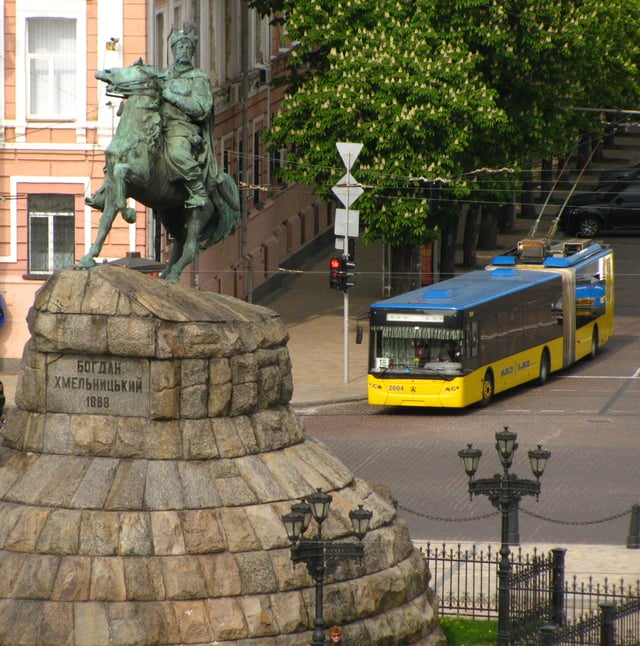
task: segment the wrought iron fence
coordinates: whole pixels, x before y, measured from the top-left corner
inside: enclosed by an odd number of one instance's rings
[[[587,581],[565,580],[564,557],[566,550],[557,548],[546,554],[525,554],[519,549],[510,555],[512,570],[510,585],[510,606],[509,629],[513,642],[526,646],[640,646],[640,579],[631,584],[625,584],[624,579],[616,583],[594,581],[591,577]],[[423,550],[431,573],[430,585],[439,598],[439,615],[452,615],[478,619],[493,619],[498,617],[498,583],[497,576],[500,554],[489,547],[484,551],[477,549],[475,545],[469,548],[428,545]]]
[[[509,585],[510,591],[510,610],[508,619],[509,631],[514,641],[538,631],[539,626],[549,623],[555,624],[562,622],[564,614],[564,598],[562,592],[562,583],[564,575],[564,560],[566,549],[556,549],[546,554],[523,555],[519,552],[518,557],[512,559],[512,572]]]
[[[620,604],[613,601],[602,602],[597,613],[592,610],[581,619],[557,626],[549,624],[541,627],[537,634],[533,634],[519,642],[519,646],[640,646],[640,598],[631,598]]]
[[[486,551],[478,550],[475,545],[468,549],[464,549],[459,545],[455,548],[444,545],[432,547],[429,542],[423,552],[427,560],[431,575],[430,586],[437,594],[439,601],[439,614],[444,615],[451,615],[467,617],[475,619],[492,619],[498,617],[498,604],[496,571],[499,554],[493,551],[490,545]]]

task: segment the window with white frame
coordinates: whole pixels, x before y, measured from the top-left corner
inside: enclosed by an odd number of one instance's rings
[[[87,65],[86,22],[86,3],[75,0],[58,0],[54,3],[44,3],[40,0],[16,0],[17,31],[16,46],[17,63],[16,68],[17,91],[16,96],[17,120],[72,121],[83,119],[86,111],[86,69]]]
[[[48,118],[59,119],[74,118],[77,94],[76,69],[75,55],[76,51],[76,20],[61,18],[27,18],[27,27],[27,73],[28,77],[27,94],[27,113],[29,118]]]
[[[75,222],[74,211],[75,199],[74,195],[58,194],[30,194],[27,198],[28,222],[28,263],[29,273],[33,275],[44,274],[52,274],[55,270],[75,264]]]

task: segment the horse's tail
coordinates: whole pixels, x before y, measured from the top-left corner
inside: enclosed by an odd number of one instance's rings
[[[211,242],[211,244],[228,239],[236,230],[239,219],[239,213],[227,207],[226,206],[219,218],[218,225],[215,229],[213,235]]]
[[[225,196],[223,201],[224,207],[221,212],[217,212],[217,218],[212,218],[202,233],[201,238],[201,247],[206,248],[218,242],[227,240],[236,230],[240,217],[239,197],[237,185],[227,173],[223,173],[223,181],[219,186],[224,186]],[[233,208],[227,201],[231,201],[238,208]]]

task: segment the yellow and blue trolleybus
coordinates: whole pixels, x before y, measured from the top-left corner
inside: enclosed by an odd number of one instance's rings
[[[496,394],[530,381],[545,383],[551,373],[562,369],[585,357],[594,357],[600,347],[608,341],[613,331],[614,283],[613,250],[590,240],[568,240],[550,246],[544,239],[522,240],[513,252],[495,258],[485,270],[474,271],[373,304],[370,308],[370,333],[368,383],[368,402],[374,405],[397,406],[464,407],[476,403],[487,404]]]

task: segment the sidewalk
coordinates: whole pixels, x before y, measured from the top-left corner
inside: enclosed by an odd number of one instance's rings
[[[520,549],[523,555],[546,554],[555,548],[561,547],[567,549],[565,557],[565,581],[571,585],[574,581],[579,584],[592,582],[601,586],[606,582],[608,586],[615,585],[618,589],[623,580],[625,589],[629,586],[633,586],[637,595],[636,583],[640,578],[640,549],[629,549],[622,545],[552,544],[540,544],[536,543],[510,547],[511,552],[516,554]],[[475,545],[477,551],[486,550],[490,544],[492,554],[498,554],[501,546],[496,543],[479,543]],[[474,544],[465,542],[454,543],[446,541],[447,549],[456,549],[459,544],[462,552],[471,550]],[[427,542],[415,540],[414,545],[425,552],[427,548]],[[436,540],[428,541],[432,547],[441,547],[443,543]]]

